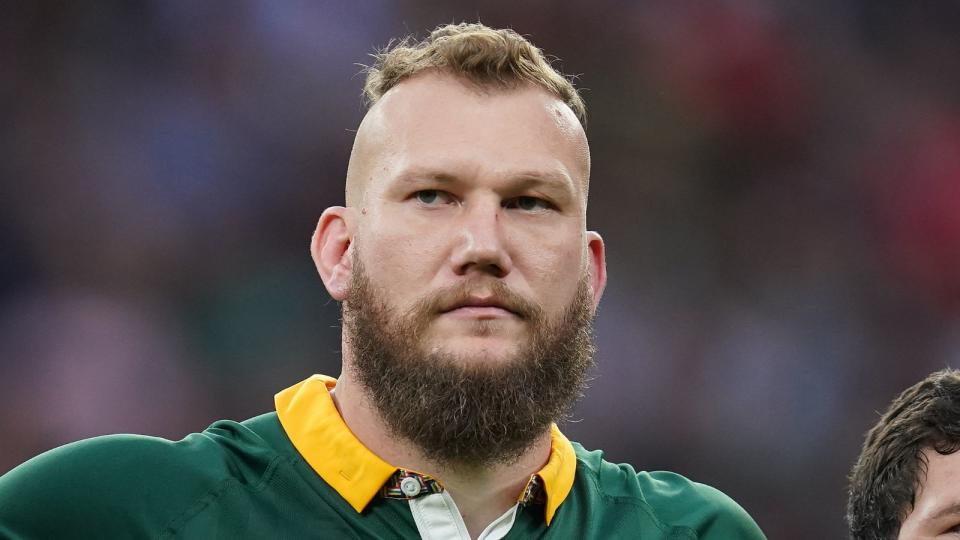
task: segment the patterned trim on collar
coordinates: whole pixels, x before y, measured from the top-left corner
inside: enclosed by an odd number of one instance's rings
[[[444,489],[438,481],[414,471],[400,469],[386,462],[363,445],[353,434],[340,415],[328,391],[336,386],[336,379],[320,375],[313,376],[278,393],[275,398],[278,417],[290,440],[308,464],[358,512],[362,511],[375,496],[384,495],[390,488],[389,482],[396,478],[397,482],[402,482],[404,478],[416,478],[421,484],[421,490]],[[517,501],[522,504],[533,504],[543,499],[545,522],[549,525],[559,507],[571,490],[576,472],[576,458],[572,445],[554,424],[551,429],[551,451],[546,464],[531,479]]]
[[[441,483],[432,477],[428,475],[405,469],[399,468],[390,478],[381,490],[381,495],[386,498],[401,499],[407,500],[430,494],[442,492],[444,489]]]
[[[541,479],[539,475],[532,475],[525,488],[518,499],[518,503],[522,506],[539,505],[547,504],[547,495]]]

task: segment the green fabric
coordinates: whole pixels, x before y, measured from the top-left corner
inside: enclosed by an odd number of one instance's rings
[[[274,412],[240,423],[225,420],[176,442],[151,437],[126,435],[100,437],[63,446],[39,456],[0,477],[0,539],[55,538],[420,538],[406,501],[377,498],[359,515],[303,461],[285,434]],[[522,508],[507,538],[602,539],[620,538],[706,540],[748,540],[765,538],[743,509],[719,491],[668,472],[637,473],[629,466],[605,462],[600,451],[588,452],[574,442],[578,460],[575,484],[549,527],[545,527],[542,506]]]

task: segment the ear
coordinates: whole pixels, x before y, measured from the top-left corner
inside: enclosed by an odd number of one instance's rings
[[[326,209],[321,216],[311,241],[311,255],[320,276],[328,292],[334,300],[341,301],[345,300],[349,291],[352,274],[352,252],[351,248],[353,235],[351,224],[352,214],[349,208],[334,206]]]
[[[602,296],[607,281],[605,258],[605,248],[603,240],[599,233],[592,231],[588,231],[586,235],[590,274],[589,276],[592,295],[592,299],[593,311],[595,312]]]

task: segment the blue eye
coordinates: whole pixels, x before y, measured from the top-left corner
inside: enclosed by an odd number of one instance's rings
[[[528,196],[521,196],[508,201],[505,205],[506,208],[514,208],[525,211],[533,211],[549,209],[551,208],[551,204],[540,198]]]
[[[440,204],[448,204],[454,201],[453,196],[447,192],[440,190],[422,190],[415,192],[413,196],[422,204],[430,206],[434,206]]]
[[[439,196],[439,192],[436,190],[423,190],[416,193],[417,199],[421,202],[425,204],[432,204],[436,201]]]

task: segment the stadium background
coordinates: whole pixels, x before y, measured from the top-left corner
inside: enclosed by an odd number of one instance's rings
[[[274,392],[315,372],[338,373],[338,307],[327,298],[308,257],[307,242],[321,209],[339,202],[353,131],[362,115],[360,62],[393,37],[461,19],[514,28],[557,57],[564,72],[576,74],[587,102],[594,165],[589,222],[607,241],[610,280],[598,320],[599,365],[591,389],[565,430],[571,437],[645,469],[671,469],[725,490],[747,507],[772,539],[842,538],[846,475],[867,429],[895,393],[933,370],[960,362],[960,4],[954,2],[847,2],[499,1],[482,3],[332,0],[268,2],[9,2],[0,7],[0,462],[1,473],[39,452],[78,438],[113,432],[136,432],[178,438],[220,417],[242,419],[270,409]]]

